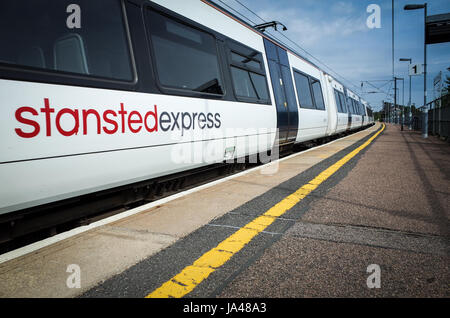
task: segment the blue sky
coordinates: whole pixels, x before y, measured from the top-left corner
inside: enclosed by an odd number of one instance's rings
[[[264,22],[240,5],[239,1],[267,21],[277,20],[285,24],[288,29],[284,34],[344,78],[338,78],[352,89],[356,91],[371,104],[374,110],[379,110],[383,100],[393,99],[385,93],[367,94],[377,90],[367,84],[361,89],[361,81],[369,81],[383,91],[393,93],[392,82],[382,82],[378,80],[392,80],[392,44],[391,29],[392,13],[391,0],[257,0],[221,0],[222,2],[215,0],[220,4],[225,4],[243,14],[256,23]],[[423,24],[424,10],[403,11],[404,4],[422,4],[421,0],[395,0],[394,10],[395,18],[395,76],[405,78],[405,105],[408,101],[409,78],[408,73],[408,62],[399,62],[398,58],[412,58],[413,63],[422,64],[424,35]],[[450,75],[446,69],[450,66],[450,43],[427,45],[427,55],[428,71],[427,78],[428,102],[433,98],[433,79],[441,70],[446,75]],[[365,22],[370,15],[366,10],[370,4],[378,4],[381,9],[381,29],[369,29]],[[428,0],[428,15],[450,13],[450,0]],[[412,102],[418,105],[423,104],[423,76],[414,76],[412,80]],[[398,93],[402,102],[401,80],[398,84],[400,88]],[[300,53],[309,58],[300,48],[293,47]],[[277,34],[277,37],[289,44],[286,39]],[[315,59],[310,60],[321,66]]]

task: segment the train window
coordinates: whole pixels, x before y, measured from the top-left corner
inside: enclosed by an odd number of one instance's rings
[[[322,91],[320,81],[316,79],[312,78],[311,79],[311,86],[313,90],[314,97],[316,108],[320,110],[325,110],[325,106]]]
[[[245,56],[243,56],[234,52],[231,52],[231,56],[232,60],[233,61],[237,63],[241,63],[248,67],[253,67],[259,69],[261,68],[261,65],[259,61],[257,61]]]
[[[242,97],[257,98],[256,90],[253,84],[252,85],[252,80],[249,74],[250,73],[246,71],[232,66],[231,71],[234,83],[236,95]]]
[[[357,102],[358,106],[359,113],[360,115],[364,115],[363,105],[359,102]]]
[[[29,1],[1,1],[0,8],[0,19],[2,27],[0,29],[0,64],[14,65],[22,70],[44,70],[50,72],[57,72],[128,81],[132,81],[133,75],[127,38],[122,13],[121,3],[117,0],[104,1],[79,0],[75,6],[71,0],[47,0]]]
[[[260,100],[268,100],[269,98],[266,79],[265,76],[256,73],[250,72],[249,73],[250,77],[255,87],[257,93]]]
[[[361,111],[360,106],[358,101],[354,100],[353,101],[355,110],[355,114],[360,115],[361,115]]]
[[[343,113],[342,105],[339,97],[339,92],[335,89],[334,88],[334,93],[335,99],[337,110],[339,113]]]
[[[266,80],[265,76],[252,72],[235,67],[231,65],[231,72],[235,88],[236,95],[239,97],[250,98],[261,100],[268,100],[269,96],[268,94]]]
[[[347,102],[348,108],[351,114],[355,114],[354,105],[352,98],[349,96],[347,96]]]
[[[346,113],[350,112],[350,106],[346,104],[345,97],[343,93],[341,92],[339,92],[339,95],[342,107],[343,112]]]
[[[226,43],[229,50],[229,60],[232,82],[237,100],[247,102],[253,102],[269,104],[270,100],[262,55],[261,53],[243,45],[241,43],[228,39]]]
[[[340,113],[347,113],[346,107],[343,98],[341,96],[342,93],[338,91],[336,89],[334,90],[336,102],[339,114]]]
[[[153,10],[148,9],[148,30],[150,35],[153,52],[154,62],[156,69],[157,77],[161,86],[165,88],[181,90],[198,93],[220,95],[224,94],[222,83],[222,78],[219,66],[216,41],[215,37],[211,34],[177,21]]]
[[[312,98],[310,85],[308,77],[296,71],[295,70],[294,75],[299,103],[301,108],[315,109],[314,103]]]

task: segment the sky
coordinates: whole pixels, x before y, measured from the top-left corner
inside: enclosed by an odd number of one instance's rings
[[[215,2],[233,12],[230,8],[242,14],[256,24],[274,20],[283,23],[289,30],[281,32],[300,46],[299,48],[274,31],[268,31],[332,75],[339,74],[337,79],[356,92],[371,104],[372,108],[376,111],[381,109],[383,100],[393,102],[392,47],[392,0],[219,0]],[[404,78],[404,104],[408,105],[409,89],[408,62],[400,62],[398,58],[411,58],[413,64],[424,64],[424,10],[403,11],[404,4],[422,4],[421,0],[394,0],[394,72],[396,77]],[[427,45],[427,101],[434,99],[433,80],[442,70],[443,78],[450,74],[447,70],[450,65],[450,43]],[[418,106],[423,104],[423,75],[411,77],[412,84],[411,99]],[[428,15],[450,13],[450,0],[428,0]],[[366,22],[374,11],[367,12],[367,7],[373,3],[380,7],[381,28],[369,28]],[[397,102],[402,104],[403,94],[402,89],[403,81],[397,81],[399,96]]]

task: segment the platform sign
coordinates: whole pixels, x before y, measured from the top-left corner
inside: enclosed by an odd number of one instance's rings
[[[409,69],[409,74],[410,76],[421,75],[423,74],[423,68],[422,64],[410,64]]]

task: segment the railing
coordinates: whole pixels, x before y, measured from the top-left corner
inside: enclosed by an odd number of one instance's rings
[[[428,111],[428,135],[435,135],[441,137],[450,141],[450,94],[447,94],[430,102],[426,104],[426,108]],[[425,115],[423,106],[417,109],[413,108],[412,113],[412,129],[417,130],[423,130],[423,122]],[[404,125],[409,127],[409,116],[408,111],[406,111]]]
[[[427,104],[428,112],[428,133],[432,135],[437,135],[437,136],[449,139],[450,133],[450,95],[448,94],[431,102]]]

